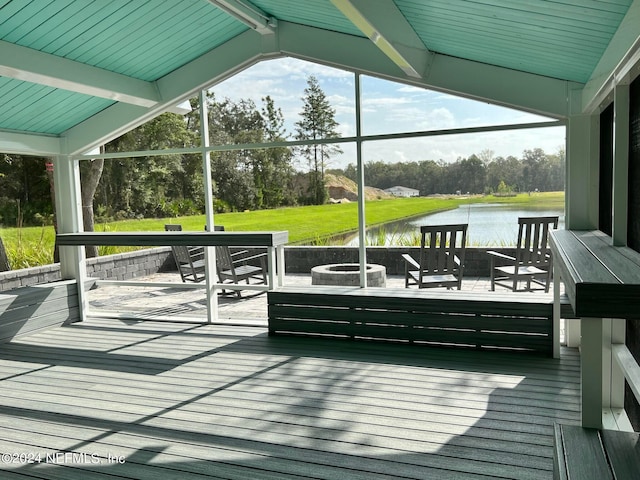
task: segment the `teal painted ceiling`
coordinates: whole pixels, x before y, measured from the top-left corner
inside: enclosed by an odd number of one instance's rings
[[[448,55],[472,59],[479,62],[582,83],[587,81],[631,4],[631,0],[606,1],[572,0],[541,1],[511,0],[471,1],[461,0],[397,0],[396,4],[421,39],[431,50]]]
[[[291,54],[314,61],[350,67],[349,54],[363,64],[352,68],[401,81],[424,82],[424,87],[439,74],[431,70],[429,58],[451,58],[567,82],[588,83],[614,37],[640,37],[640,23],[633,28],[640,6],[632,0],[191,0],[0,0],[0,152],[16,138],[3,142],[10,135],[36,135],[57,138],[85,135],[87,146],[110,139],[206,87],[261,59]],[[465,83],[458,78],[451,78],[451,91],[465,91]],[[19,144],[29,145],[29,137],[19,137]],[[71,141],[81,149],[82,139]],[[469,90],[476,89],[468,78]],[[628,19],[632,7],[634,18]]]

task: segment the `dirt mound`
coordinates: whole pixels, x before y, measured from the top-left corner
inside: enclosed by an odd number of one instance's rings
[[[325,174],[325,184],[329,194],[329,197],[336,203],[344,199],[355,202],[358,198],[357,190],[357,184],[346,177],[332,174]],[[372,200],[388,198],[392,198],[392,196],[377,188],[365,186],[365,200]]]

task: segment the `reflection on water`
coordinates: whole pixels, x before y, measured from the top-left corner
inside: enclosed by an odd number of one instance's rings
[[[446,224],[469,223],[467,242],[469,246],[502,246],[515,245],[517,238],[518,227],[517,222],[519,216],[559,216],[559,223],[558,228],[564,228],[564,209],[538,209],[519,205],[491,204],[469,204],[447,211],[404,220],[387,224],[381,227],[375,227],[367,230],[367,235],[371,244],[380,244],[379,237],[383,232],[386,238],[386,245],[397,243],[399,238],[407,238],[417,234],[421,225],[430,224]],[[358,245],[358,239],[356,234],[355,237],[347,242],[348,245]]]

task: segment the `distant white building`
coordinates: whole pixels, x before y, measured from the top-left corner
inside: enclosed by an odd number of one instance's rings
[[[385,192],[394,196],[401,197],[415,197],[419,196],[419,190],[401,186],[395,186],[384,190]]]

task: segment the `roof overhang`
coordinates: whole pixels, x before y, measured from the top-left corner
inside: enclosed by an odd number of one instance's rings
[[[247,26],[245,30],[154,81],[146,81],[5,41],[0,41],[0,76],[110,101],[90,116],[56,136],[14,131],[0,131],[0,151],[39,155],[79,155],[112,140],[164,112],[174,110],[176,105],[260,61],[288,56],[415,86],[422,87],[559,119],[596,109],[610,94],[616,83],[628,81],[637,74],[640,55],[640,0],[632,3],[588,82],[584,84],[438,53],[423,42],[402,13],[401,1],[367,0],[331,0],[342,20],[350,21],[357,28],[348,33],[275,18],[248,0],[210,0],[208,1]]]
[[[441,91],[477,100],[485,101],[554,118],[565,118],[569,113],[567,100],[568,82],[437,54],[430,54],[433,66],[424,78],[409,77],[382,51],[369,39],[281,21],[273,38],[266,39],[249,30],[154,83],[162,101],[150,108],[124,103],[117,103],[64,133],[64,154],[77,155],[109,141],[144,123],[174,105],[262,60],[288,56],[377,77]]]

